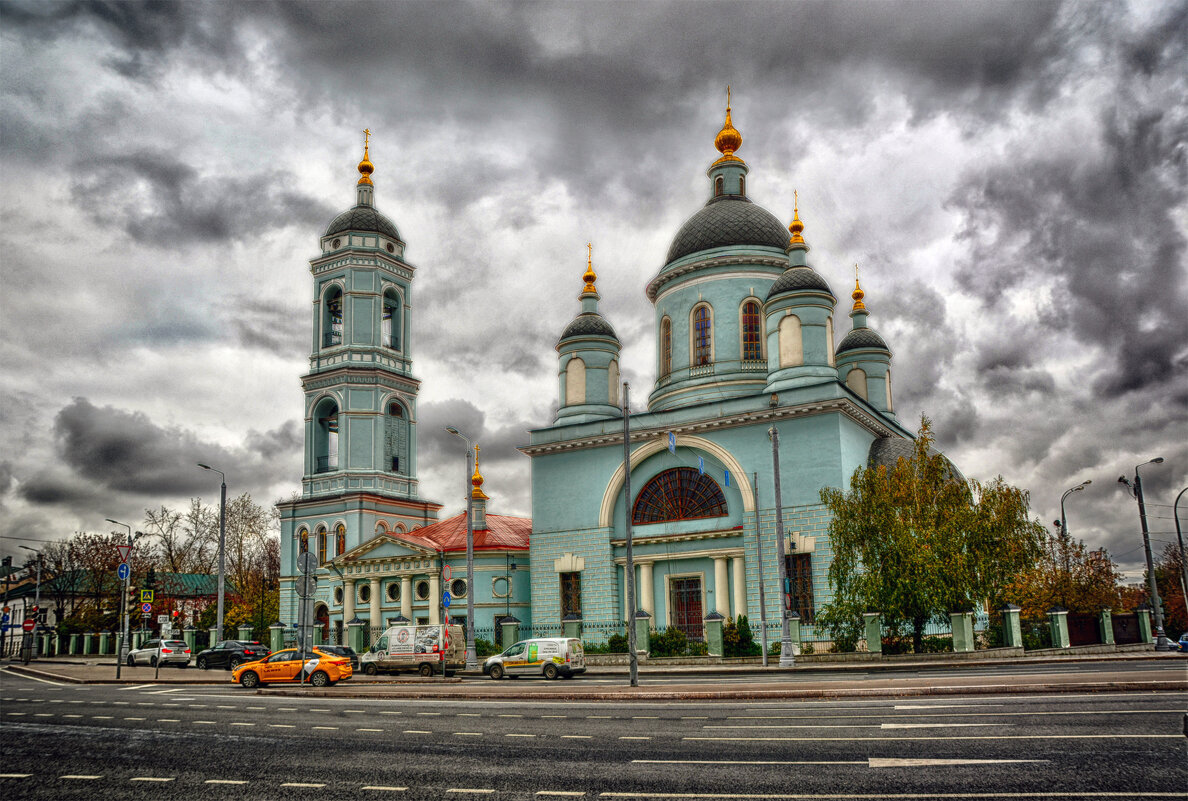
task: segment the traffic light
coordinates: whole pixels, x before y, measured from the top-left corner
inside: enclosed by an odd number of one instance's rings
[[[155,588],[156,579],[155,568],[150,567],[145,576],[143,589],[154,590]]]

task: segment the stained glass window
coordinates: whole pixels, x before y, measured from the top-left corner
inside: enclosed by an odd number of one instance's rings
[[[694,323],[695,345],[694,362],[695,366],[711,364],[712,357],[711,324],[710,310],[708,306],[703,305],[694,309]]]
[[[561,610],[563,618],[571,615],[581,615],[581,588],[580,573],[576,572],[560,573],[561,587]]]
[[[680,467],[662,472],[649,481],[637,497],[633,512],[633,522],[639,524],[723,516],[727,514],[727,505],[722,491],[714,480],[692,468]]]
[[[317,537],[317,542],[318,560],[320,564],[326,562],[327,536],[325,530],[319,530]]]
[[[759,304],[755,301],[749,301],[744,304],[742,317],[743,360],[761,360],[760,315]]]
[[[346,544],[345,529],[341,524],[336,528],[335,541],[335,556],[342,555],[346,550]]]
[[[811,561],[811,553],[794,553],[787,556],[787,573],[789,584],[791,606],[790,611],[798,612],[802,624],[809,625],[814,623],[814,606]]]
[[[661,327],[661,353],[660,376],[668,376],[671,372],[671,360],[672,356],[671,337],[671,320],[666,317],[662,320]]]
[[[305,553],[308,551],[309,539],[309,535],[308,531],[302,530],[299,536],[299,553]]]

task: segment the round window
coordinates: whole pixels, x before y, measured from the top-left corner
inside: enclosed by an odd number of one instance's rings
[[[336,605],[341,605],[343,600],[343,591],[342,587],[336,587],[334,590],[334,601]]]
[[[336,248],[340,247],[341,243],[341,239],[337,238],[333,240],[332,247]]]
[[[387,586],[386,594],[389,601],[398,601],[400,598],[400,584],[397,582],[390,582]]]
[[[387,251],[390,253],[394,253],[395,248],[393,244],[389,243],[387,245]]]
[[[416,595],[419,600],[426,600],[429,596],[429,584],[426,580],[417,581],[416,588]]]
[[[465,598],[467,586],[464,579],[459,578],[452,581],[450,588],[451,596],[459,598]]]
[[[370,601],[371,595],[370,585],[365,585],[359,588],[358,594],[360,602],[366,603]]]

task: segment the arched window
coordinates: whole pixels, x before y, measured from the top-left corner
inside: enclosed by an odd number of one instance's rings
[[[854,368],[849,371],[846,378],[846,385],[857,394],[864,399],[868,399],[867,378],[865,371],[859,368]]]
[[[780,319],[778,336],[779,346],[779,361],[780,367],[798,366],[804,364],[801,322],[796,315],[787,315]]]
[[[739,180],[739,194],[745,197],[746,193],[746,179],[745,175],[740,175]]]
[[[566,365],[566,405],[577,405],[584,404],[586,400],[586,386],[585,365],[582,359],[575,357],[569,360]]]
[[[339,422],[337,405],[331,398],[325,398],[316,408],[314,416],[314,473],[324,473],[336,470],[338,466],[338,449]]]
[[[323,318],[322,323],[323,347],[331,347],[343,344],[343,302],[341,289],[337,286],[333,286],[323,295]]]
[[[309,532],[303,529],[299,533],[298,537],[299,541],[299,553],[304,553],[308,552],[309,544]]]
[[[327,560],[327,534],[325,529],[319,528],[317,535],[317,554],[319,564],[324,564]]]
[[[720,197],[723,193],[724,177],[719,175],[715,180],[715,197]]]
[[[660,377],[668,376],[671,372],[672,364],[672,351],[671,320],[666,316],[661,320],[660,335]]]
[[[893,411],[891,376],[889,368],[886,373],[885,381],[886,397],[886,407],[887,411]]]
[[[693,366],[707,365],[713,362],[713,357],[712,312],[708,304],[701,304],[693,310]]]
[[[341,555],[346,552],[346,534],[345,527],[339,523],[335,530],[335,555]]]
[[[407,472],[409,465],[408,453],[409,445],[409,426],[405,411],[401,404],[397,402],[391,402],[388,406],[388,412],[385,422],[385,449],[390,471],[396,473]]]
[[[618,360],[612,360],[608,368],[608,401],[610,405],[618,407],[619,403],[619,385],[620,377]]]
[[[384,292],[383,301],[381,327],[381,346],[396,350],[400,349],[402,321],[400,297],[396,291],[389,288]]]
[[[633,510],[633,523],[642,524],[669,521],[723,516],[727,514],[726,500],[720,488],[712,478],[688,467],[680,467],[664,471],[650,480],[636,498]]]
[[[827,362],[829,366],[835,366],[835,353],[833,321],[831,316],[827,318],[826,326],[827,344]]]
[[[761,316],[759,303],[754,300],[748,300],[743,304],[741,318],[742,357],[744,361],[758,361],[762,359]]]

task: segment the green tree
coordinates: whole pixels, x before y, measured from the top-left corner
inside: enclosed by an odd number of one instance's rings
[[[949,611],[972,609],[980,600],[1001,598],[1002,589],[1018,574],[1030,568],[1038,558],[1046,531],[1038,521],[1029,518],[1028,492],[1006,484],[1000,476],[989,482],[965,481],[945,458],[932,450],[934,437],[929,419],[922,417],[912,458],[900,458],[894,467],[860,468],[852,475],[850,492],[828,487],[820,495],[831,514],[830,533],[834,556],[828,575],[835,597],[823,609],[819,622],[828,627],[837,642],[852,643],[858,639],[862,613],[868,609],[879,611],[892,634],[911,631],[914,652],[922,652],[925,625]]]
[[[1003,599],[1019,605],[1024,619],[1041,617],[1050,609],[1057,606],[1079,613],[1098,613],[1103,609],[1121,609],[1118,588],[1121,577],[1108,553],[1103,550],[1088,551],[1081,540],[1051,534],[1046,537],[1036,564],[1030,569],[1019,574],[1003,591]]]

